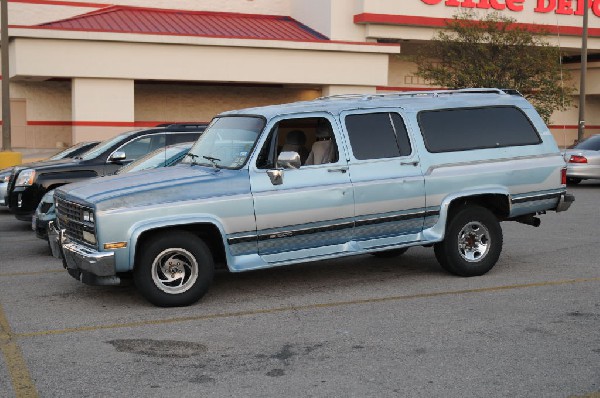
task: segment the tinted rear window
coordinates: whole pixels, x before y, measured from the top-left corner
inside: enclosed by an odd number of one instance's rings
[[[351,144],[354,157],[359,160],[390,158],[411,155],[411,148],[407,131],[402,117],[396,113],[372,113],[368,114],[360,114],[348,115],[345,119],[345,124]]]
[[[512,107],[489,107],[479,108],[452,109],[420,112],[418,119],[428,152],[446,152],[490,148],[539,144],[541,140],[537,132],[525,114],[519,109]]]

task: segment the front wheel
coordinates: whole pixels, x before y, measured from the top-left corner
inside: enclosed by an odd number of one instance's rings
[[[487,209],[477,205],[468,205],[459,210],[447,225],[445,240],[434,245],[435,255],[442,268],[453,274],[466,277],[484,275],[496,264],[502,250],[503,236],[499,221],[493,213]]]
[[[133,274],[135,283],[138,289],[146,299],[157,306],[166,307],[185,306],[195,303],[206,293],[212,280],[214,272],[214,264],[210,250],[200,238],[186,231],[171,231],[166,234],[157,235],[151,238],[144,244]]]

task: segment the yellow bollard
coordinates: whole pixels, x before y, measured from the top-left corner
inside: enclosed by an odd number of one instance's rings
[[[6,168],[11,166],[18,165],[22,163],[22,154],[19,152],[5,151],[1,151],[0,154],[0,169]]]

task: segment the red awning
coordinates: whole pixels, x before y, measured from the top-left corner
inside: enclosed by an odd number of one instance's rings
[[[130,33],[195,36],[226,38],[261,39],[297,41],[328,41],[327,37],[300,23],[291,17],[285,16],[227,13],[145,8],[122,6],[111,6],[96,11],[62,20],[42,24],[38,27],[66,30]]]

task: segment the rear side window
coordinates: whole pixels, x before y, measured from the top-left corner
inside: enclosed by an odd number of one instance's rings
[[[410,155],[411,149],[405,125],[400,115],[393,113],[383,113],[356,114],[346,116],[345,123],[354,157],[359,160],[391,158]]]
[[[540,137],[531,122],[521,110],[513,107],[488,107],[482,108],[453,109],[430,111],[423,111],[419,113],[418,119],[427,150],[434,153],[514,146],[533,145],[541,143]]]

